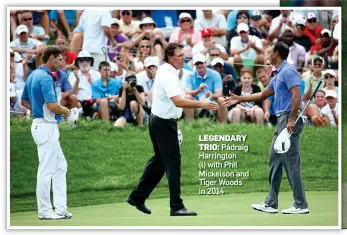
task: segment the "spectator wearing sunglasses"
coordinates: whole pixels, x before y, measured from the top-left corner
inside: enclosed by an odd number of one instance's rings
[[[294,42],[304,47],[306,52],[308,52],[310,49],[312,44],[310,38],[306,35],[304,33],[306,26],[306,24],[304,20],[298,20],[299,21],[296,21],[294,29],[293,27],[294,37]]]
[[[130,10],[121,10],[120,12],[121,18],[119,24],[120,29],[125,36],[127,36],[130,41],[133,41],[138,34],[138,30],[140,22],[140,21],[132,19],[132,11]]]
[[[190,14],[186,12],[182,12],[179,16],[179,28],[174,31],[171,36],[169,40],[170,43],[178,43],[182,45],[186,63],[192,59],[193,55],[192,49],[194,45],[198,43],[202,40],[200,31],[194,28],[193,23],[193,19]]]
[[[28,28],[28,34],[30,38],[36,39],[42,42],[45,42],[46,38],[45,32],[43,28],[43,27],[37,25],[33,25],[33,15],[31,11],[26,10],[21,13],[20,24],[22,25],[26,25]]]
[[[324,80],[324,73],[322,72],[324,69],[324,60],[322,57],[318,56],[313,56],[311,64],[312,71],[309,76],[308,76],[304,78],[305,84],[304,101],[308,101],[319,83],[319,81],[323,81],[321,85],[318,89],[322,89],[325,85]]]
[[[222,58],[221,55],[222,54],[220,49],[218,48],[211,48],[209,54],[209,60],[212,61],[215,59],[219,59],[223,60],[222,73],[223,74],[226,76],[226,75],[230,75],[235,82],[237,82],[237,76],[235,71],[233,67]],[[212,63],[211,61],[211,65],[208,66],[208,68],[212,68]],[[223,76],[222,77],[223,79]]]
[[[307,17],[307,21],[306,26],[304,33],[306,35],[310,38],[312,45],[321,44],[320,36],[323,29],[324,28],[317,24],[317,18],[315,14],[313,12],[309,12]]]
[[[335,71],[331,69],[329,69],[325,71],[324,76],[325,85],[323,89],[322,90],[326,93],[330,90],[332,90],[336,92],[336,97],[337,101],[339,101],[338,88],[339,87],[335,86],[335,82],[337,79],[337,77]]]
[[[330,64],[332,62],[332,58],[335,48],[337,45],[337,41],[332,38],[332,34],[330,30],[328,29],[324,29],[321,31],[320,42],[322,43],[314,45],[313,45],[310,50],[310,54],[316,54],[323,57],[325,60],[326,65],[329,61]]]
[[[84,115],[90,117],[92,114],[90,110],[90,106],[85,104],[93,104],[94,102],[92,98],[92,83],[101,78],[101,74],[97,71],[93,70],[91,67],[93,66],[94,60],[90,53],[86,51],[81,51],[78,55],[75,61],[75,66],[77,67],[77,71],[73,70],[73,73],[69,73],[69,81],[72,87],[73,92],[77,97],[78,100],[83,108]]]
[[[332,90],[328,90],[325,95],[325,96],[327,103],[322,109],[321,112],[321,114],[326,115],[329,117],[331,127],[336,127],[338,126],[339,118],[339,104],[337,101],[337,95],[336,91]]]

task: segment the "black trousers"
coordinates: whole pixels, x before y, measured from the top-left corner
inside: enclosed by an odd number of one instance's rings
[[[184,208],[183,201],[180,196],[181,193],[180,188],[180,180],[181,172],[180,168],[181,164],[181,157],[177,134],[177,120],[171,119],[163,119],[151,114],[149,120],[149,132],[154,151],[154,156],[149,159],[143,173],[139,183],[130,195],[130,198],[139,203],[143,203],[148,198],[150,194],[159,182],[165,173],[167,177],[169,186],[170,196],[170,209],[175,211]]]

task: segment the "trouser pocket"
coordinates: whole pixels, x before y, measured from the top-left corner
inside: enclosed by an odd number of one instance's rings
[[[33,123],[31,127],[31,131],[34,141],[38,147],[39,146],[42,145],[48,141],[49,141],[52,136],[53,132],[53,124],[49,123]]]

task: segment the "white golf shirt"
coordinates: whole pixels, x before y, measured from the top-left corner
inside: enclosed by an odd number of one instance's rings
[[[82,14],[80,19],[79,26],[83,28],[84,33],[83,44],[82,50],[90,52],[90,53],[103,54],[102,47],[106,47],[107,43],[107,38],[103,30],[103,26],[111,27],[112,17],[110,11],[104,10],[105,11],[95,10],[85,10]]]
[[[181,87],[182,85],[180,80],[178,76],[180,71],[176,69],[171,65],[167,63],[162,64],[164,65],[159,66],[155,77],[155,81],[153,87],[153,99],[151,113],[161,118],[166,119],[177,119],[181,117],[183,109],[176,107],[170,98],[177,96],[184,96],[184,92]]]
[[[230,49],[240,49],[244,48],[247,44],[248,43],[243,43],[240,36],[236,36],[232,38],[230,44]],[[241,58],[244,59],[255,59],[257,55],[256,49],[250,48],[249,49],[241,53],[240,54]],[[249,41],[255,43],[256,47],[261,48],[263,48],[261,41],[257,36],[249,35]]]

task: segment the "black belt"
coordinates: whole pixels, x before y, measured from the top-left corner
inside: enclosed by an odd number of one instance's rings
[[[157,118],[163,120],[177,121],[180,119],[177,118],[169,118],[165,119],[160,117],[153,114],[150,114],[155,118]]]

